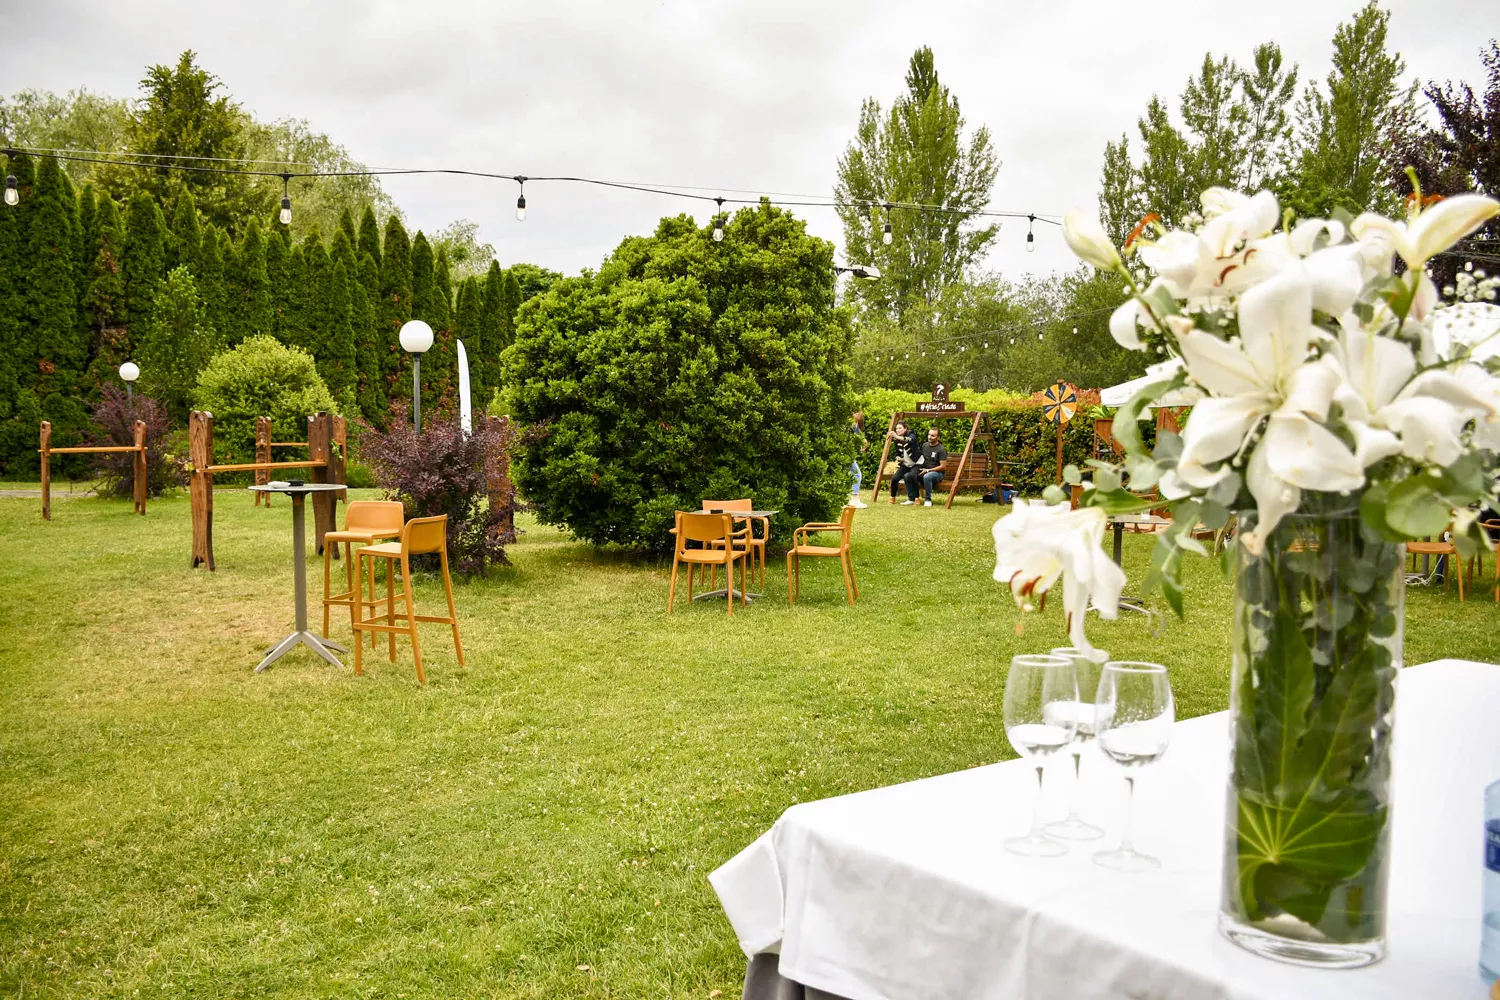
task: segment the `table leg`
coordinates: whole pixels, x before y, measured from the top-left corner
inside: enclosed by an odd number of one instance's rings
[[[1122,543],[1124,531],[1124,523],[1117,521],[1111,525],[1113,532],[1113,548],[1112,557],[1117,566],[1122,564]],[[1144,603],[1138,598],[1122,595],[1118,603],[1120,609],[1150,614]]]
[[[1122,522],[1117,522],[1112,525],[1113,533],[1113,560],[1117,565],[1121,565],[1122,561],[1122,543],[1124,526]]]
[[[293,508],[294,554],[295,630],[269,651],[264,659],[255,669],[257,673],[262,672],[283,655],[299,644],[305,645],[332,664],[343,667],[332,651],[347,652],[345,648],[307,629],[305,542],[305,494],[293,493],[291,497]]]

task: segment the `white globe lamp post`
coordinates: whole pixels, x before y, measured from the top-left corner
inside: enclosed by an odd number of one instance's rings
[[[127,390],[127,399],[133,413],[133,383],[139,378],[140,368],[132,361],[125,361],[117,371],[124,382]]]
[[[416,432],[420,434],[420,406],[421,398],[420,375],[420,358],[432,345],[434,337],[432,329],[426,322],[419,320],[411,320],[404,324],[399,331],[399,340],[402,348],[412,356],[413,368],[413,421]]]

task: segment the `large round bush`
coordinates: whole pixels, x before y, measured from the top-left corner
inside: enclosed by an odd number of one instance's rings
[[[521,308],[513,345],[502,356],[512,416],[532,426],[516,467],[518,484],[543,521],[564,526],[584,540],[661,550],[669,547],[674,510],[696,510],[703,498],[751,497],[761,509],[779,509],[775,534],[785,540],[797,523],[832,517],[849,495],[854,441],[848,430],[853,401],[849,360],[853,338],[847,314],[836,305],[831,243],[808,236],[802,222],[765,203],[736,213],[719,243],[687,216],[664,219],[653,236],[626,239],[595,273],[562,280]]]
[[[220,464],[254,462],[255,421],[258,416],[271,417],[273,441],[306,441],[308,416],[319,411],[340,412],[332,395],[318,373],[312,355],[299,349],[286,347],[271,336],[252,336],[233,349],[216,355],[201,373],[193,397],[196,408],[212,413],[214,420],[214,458]],[[305,450],[297,449],[275,455],[276,460],[290,460],[307,456]]]

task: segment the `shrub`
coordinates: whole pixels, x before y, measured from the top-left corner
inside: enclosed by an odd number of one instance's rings
[[[583,540],[664,551],[669,545],[674,510],[697,510],[703,497],[751,497],[759,508],[780,510],[773,532],[784,540],[796,524],[831,518],[849,495],[848,465],[855,447],[847,429],[854,402],[848,361],[852,337],[846,313],[835,306],[832,245],[807,235],[803,223],[765,203],[734,214],[720,243],[688,217],[663,219],[652,237],[625,239],[596,274],[564,279],[520,308],[514,344],[502,354],[505,399],[515,417],[541,431],[523,447],[517,466],[519,485],[544,522],[563,525]]]
[[[186,482],[184,469],[185,457],[174,439],[164,405],[144,395],[135,395],[133,401],[117,386],[107,383],[101,387],[101,398],[92,411],[93,420],[103,434],[91,443],[97,446],[129,446],[134,444],[134,421],[138,419],[146,423],[146,468],[148,496],[155,497]],[[98,491],[103,495],[127,498],[132,496],[134,455],[127,453],[106,453],[96,456],[95,469],[100,479]]]
[[[141,389],[165,405],[172,419],[185,420],[191,402],[193,386],[221,343],[218,336],[208,323],[206,310],[188,267],[176,267],[158,287],[137,355],[141,370]]]
[[[333,396],[318,374],[313,357],[300,349],[286,347],[267,334],[248,338],[237,347],[214,357],[199,377],[194,397],[196,407],[214,414],[214,460],[220,464],[254,462],[255,420],[259,415],[272,418],[272,440],[307,440],[307,417],[321,411],[340,412]]]
[[[514,540],[515,490],[510,488],[492,498],[490,484],[500,480],[513,438],[509,423],[476,415],[472,434],[464,434],[457,420],[444,418],[425,423],[420,436],[413,429],[403,403],[393,407],[391,430],[383,433],[366,427],[361,438],[364,458],[374,470],[376,482],[386,490],[389,497],[403,502],[406,518],[448,514],[447,537],[450,565],[462,575],[485,574],[489,566],[508,562],[503,547]]]

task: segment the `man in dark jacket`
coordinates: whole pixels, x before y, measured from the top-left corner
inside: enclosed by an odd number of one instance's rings
[[[906,480],[909,499],[904,504],[913,504],[917,502],[917,484],[920,480],[924,506],[932,507],[932,492],[934,487],[943,480],[944,476],[941,467],[948,457],[946,449],[941,445],[937,428],[933,428],[928,431],[927,440],[921,444],[916,466],[910,472]]]

